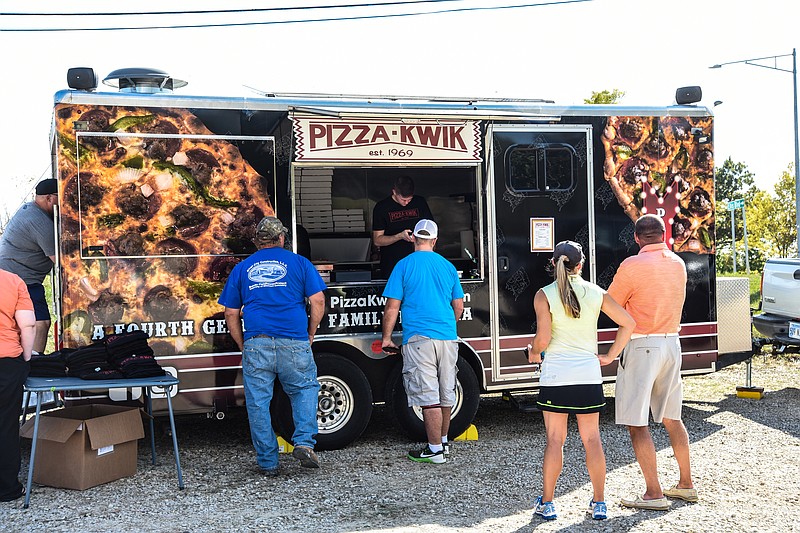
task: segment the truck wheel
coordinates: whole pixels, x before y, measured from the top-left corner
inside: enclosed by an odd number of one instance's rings
[[[473,370],[463,357],[459,356],[457,363],[456,403],[453,407],[451,415],[451,423],[448,438],[454,438],[466,431],[472,422],[478,409],[480,397],[480,391],[477,378]],[[404,430],[412,440],[423,442],[427,440],[421,408],[417,407],[408,407],[407,398],[402,379],[402,364],[397,364],[390,374],[387,385],[387,404],[398,426]]]
[[[360,436],[368,424],[372,413],[372,392],[368,381],[362,371],[351,361],[338,355],[323,353],[316,356],[318,379],[320,386],[317,410],[319,432],[316,437],[316,450],[330,450],[343,448]],[[275,392],[271,407],[273,426],[278,434],[290,443],[294,429],[289,398],[276,381]]]

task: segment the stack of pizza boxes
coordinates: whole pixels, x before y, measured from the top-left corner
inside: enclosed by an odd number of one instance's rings
[[[331,203],[331,189],[333,170],[320,168],[300,169],[296,176],[296,193],[298,209],[298,222],[310,233],[332,232],[334,227]]]
[[[337,233],[342,232],[364,232],[366,228],[364,217],[364,210],[356,208],[349,209],[332,209],[334,229]]]

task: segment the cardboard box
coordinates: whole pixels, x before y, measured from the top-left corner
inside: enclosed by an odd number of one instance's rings
[[[137,470],[137,440],[145,437],[139,408],[94,404],[66,408],[41,414],[38,434],[33,481],[42,485],[81,490],[135,474]],[[35,419],[31,418],[20,429],[23,437],[32,439]]]

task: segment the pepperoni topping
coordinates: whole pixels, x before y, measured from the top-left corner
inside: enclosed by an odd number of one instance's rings
[[[643,150],[650,157],[656,159],[666,157],[669,153],[669,148],[667,143],[662,134],[660,132],[651,136],[644,145]]]
[[[635,117],[625,117],[620,123],[618,127],[619,134],[623,139],[634,142],[634,144],[639,141],[644,133],[645,129],[644,125],[641,120]]]
[[[712,212],[713,206],[708,193],[700,187],[696,187],[690,194],[688,206],[688,210],[695,216],[703,218]]]
[[[626,161],[622,166],[620,170],[620,174],[625,182],[630,185],[634,185],[638,182],[645,181],[649,178],[650,167],[646,162],[638,158],[633,158]]]

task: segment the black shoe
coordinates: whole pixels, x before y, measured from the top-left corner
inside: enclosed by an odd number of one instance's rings
[[[320,462],[318,457],[314,450],[306,446],[296,446],[293,451],[292,454],[294,458],[300,461],[302,467],[307,468],[320,468]]]
[[[441,464],[446,462],[446,458],[443,450],[435,452],[431,451],[430,447],[427,445],[420,450],[413,450],[409,451],[407,456],[411,461],[419,462]]]

